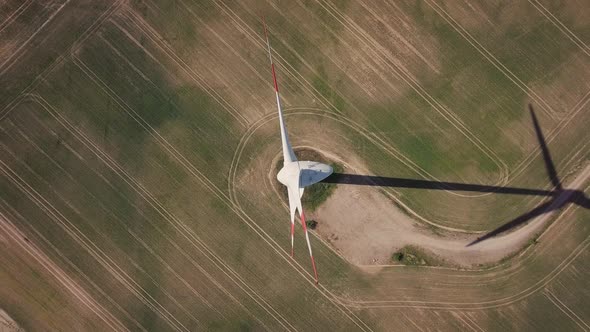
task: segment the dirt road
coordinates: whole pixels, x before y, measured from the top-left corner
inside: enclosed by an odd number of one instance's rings
[[[415,245],[430,251],[450,262],[463,266],[470,266],[495,262],[521,249],[530,239],[541,231],[545,225],[558,210],[554,208],[568,205],[576,191],[585,189],[584,185],[590,177],[590,165],[587,165],[576,177],[553,201],[547,208],[548,212],[540,215],[514,231],[496,236],[470,246],[467,245],[477,239],[478,235],[444,231],[436,232],[418,223],[394,206],[389,199],[373,187],[340,185],[326,203],[318,209],[314,215],[320,222],[317,232],[353,263],[359,265],[372,265],[391,264],[391,254],[405,245]]]

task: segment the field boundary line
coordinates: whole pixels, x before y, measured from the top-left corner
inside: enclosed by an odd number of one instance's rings
[[[151,79],[128,59],[124,54],[122,54],[120,50],[103,36],[104,35],[99,35],[100,40],[104,42],[118,57],[125,61],[126,64],[134,70],[139,76],[140,74],[141,78],[148,82],[153,86],[157,88],[157,87]],[[158,91],[160,91],[159,88]]]
[[[590,326],[583,320],[564,303],[552,292],[546,287],[543,292],[546,297],[558,308],[573,321],[583,330],[586,331],[590,331]]]
[[[426,331],[424,329],[420,327],[420,325],[415,322],[412,318],[407,315],[408,314],[402,311],[401,314],[401,315],[415,327],[417,331],[424,332]]]
[[[128,330],[111,312],[107,310],[82,287],[77,283],[62,269],[35,245],[29,241],[24,240],[25,236],[13,223],[8,220],[4,214],[0,210],[0,229],[10,238],[30,255],[66,289],[93,312],[109,326],[115,330],[123,331]]]
[[[376,19],[389,31],[395,34],[396,38],[397,38],[402,42],[404,46],[408,49],[436,74],[439,75],[441,74],[439,69],[433,64],[410,42],[408,40],[404,34],[399,32],[384,20],[382,16],[378,16],[378,14],[370,7],[364,1],[358,4],[365,10],[370,13]],[[394,1],[388,5],[395,7],[395,11],[401,11]],[[404,19],[403,24],[409,24]]]

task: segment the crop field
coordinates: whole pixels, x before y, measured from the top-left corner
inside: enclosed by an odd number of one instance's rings
[[[590,162],[590,8],[582,1],[535,0],[512,2],[375,1],[131,0],[6,0],[0,6],[0,307],[25,330],[269,331],[298,330],[427,331],[590,330],[590,199]],[[265,17],[269,29],[287,126],[293,147],[312,150],[343,166],[343,173],[503,187],[554,191],[528,109],[534,109],[563,186],[579,192],[544,218],[542,226],[491,261],[484,250],[471,252],[473,265],[406,266],[390,261],[356,262],[357,247],[341,248],[345,235],[336,234],[331,207],[373,213],[395,231],[403,215],[424,235],[462,239],[491,231],[547,201],[549,195],[517,195],[388,186],[367,188],[339,183],[328,201],[313,214],[319,226],[310,236],[321,282],[315,285],[301,227],[297,226],[294,258],[290,258],[288,209],[274,180],[281,149],[278,122],[261,16]],[[375,197],[396,215],[363,206],[361,197]],[[361,239],[377,227],[369,223],[352,230]],[[411,237],[384,250],[390,257],[396,249],[415,244]]]

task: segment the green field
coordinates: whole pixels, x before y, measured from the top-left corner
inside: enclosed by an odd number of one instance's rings
[[[286,120],[294,147],[330,153],[326,158],[352,169],[365,169],[371,175],[541,189],[551,189],[528,112],[528,104],[534,105],[557,168],[566,184],[589,160],[588,131],[590,124],[590,51],[583,40],[590,35],[590,24],[571,2],[465,5],[420,1],[364,4],[350,1],[240,2],[149,0],[91,2],[59,0],[0,3],[0,41],[5,57],[0,63],[0,248],[0,306],[26,330],[219,330],[223,331],[294,330],[590,330],[588,300],[590,210],[570,205],[562,209],[549,228],[529,250],[484,269],[469,270],[412,264],[365,269],[352,265],[315,233],[311,238],[321,283],[315,286],[300,226],[296,231],[295,259],[289,257],[288,211],[272,177],[281,148],[260,14],[265,16],[270,29]],[[384,188],[396,201],[435,225],[470,231],[489,231],[539,204],[543,197],[501,195],[455,194],[440,190]],[[324,199],[322,191],[315,191],[306,207]]]

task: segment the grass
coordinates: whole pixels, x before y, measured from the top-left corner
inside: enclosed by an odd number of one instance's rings
[[[343,111],[346,106],[346,102],[330,84],[330,83],[327,79],[326,71],[321,64],[317,71],[318,74],[313,77],[312,85],[318,92],[322,96],[329,101],[330,105],[331,105],[338,111]]]
[[[501,129],[523,120],[524,106],[528,97],[497,68],[487,60],[466,40],[428,6],[418,3],[406,9],[413,15],[418,25],[418,31],[433,36],[441,42],[440,57],[440,73],[421,82],[427,91],[472,128],[479,128],[476,136],[492,148],[508,165],[519,162],[523,152],[521,146],[506,139],[506,132]],[[504,35],[491,34],[484,20],[480,26],[470,27],[469,32],[473,35],[513,73],[524,83],[531,85],[541,77],[547,77],[546,73],[564,63],[571,49],[566,39],[557,36],[561,32],[541,20],[532,27],[516,24],[503,32]],[[493,174],[497,171],[482,156],[472,153],[464,155],[460,160],[476,160],[483,173]],[[527,34],[510,37],[515,28],[530,30]],[[460,169],[460,164],[453,160],[453,165]],[[460,24],[464,17],[458,16]]]
[[[109,7],[114,1],[89,2],[79,4],[83,7],[88,6],[82,10],[76,6],[66,6],[51,20],[60,22],[49,25],[33,38],[27,46],[23,48],[18,56],[18,61],[11,65],[1,77],[0,82],[3,88],[0,92],[0,110],[2,110],[36,80],[38,76],[70,49],[74,43]],[[42,3],[33,3],[12,23],[7,26],[1,39],[9,41],[18,33],[18,38],[12,41],[19,46],[23,45],[48,18],[59,9],[58,1],[47,1]],[[26,49],[32,45],[33,53]]]
[[[117,56],[115,50],[105,54],[106,43],[98,41],[89,44],[87,52],[82,53],[81,58],[92,69],[100,72],[100,68],[113,68],[114,74],[101,76],[102,81],[111,86],[116,93],[125,96],[127,105],[134,111],[139,113],[152,127],[168,132],[170,142],[200,152],[196,154],[189,154],[192,163],[219,168],[219,173],[210,178],[221,185],[226,185],[226,175],[228,168],[225,155],[233,152],[233,148],[237,143],[236,122],[208,93],[192,83],[172,86],[161,71],[169,64],[158,64],[143,52],[137,52],[120,29],[108,28],[104,33],[123,56]],[[132,62],[135,66],[139,66],[145,74],[149,75],[147,80],[133,72],[125,60]],[[146,133],[141,127],[133,126],[141,131],[135,135],[140,145]],[[121,84],[132,80],[134,84]],[[154,44],[146,46],[154,48]]]
[[[449,266],[449,264],[442,259],[438,257],[434,254],[422,248],[415,246],[411,245],[407,245],[392,254],[391,258],[394,263],[402,264],[409,266]]]

